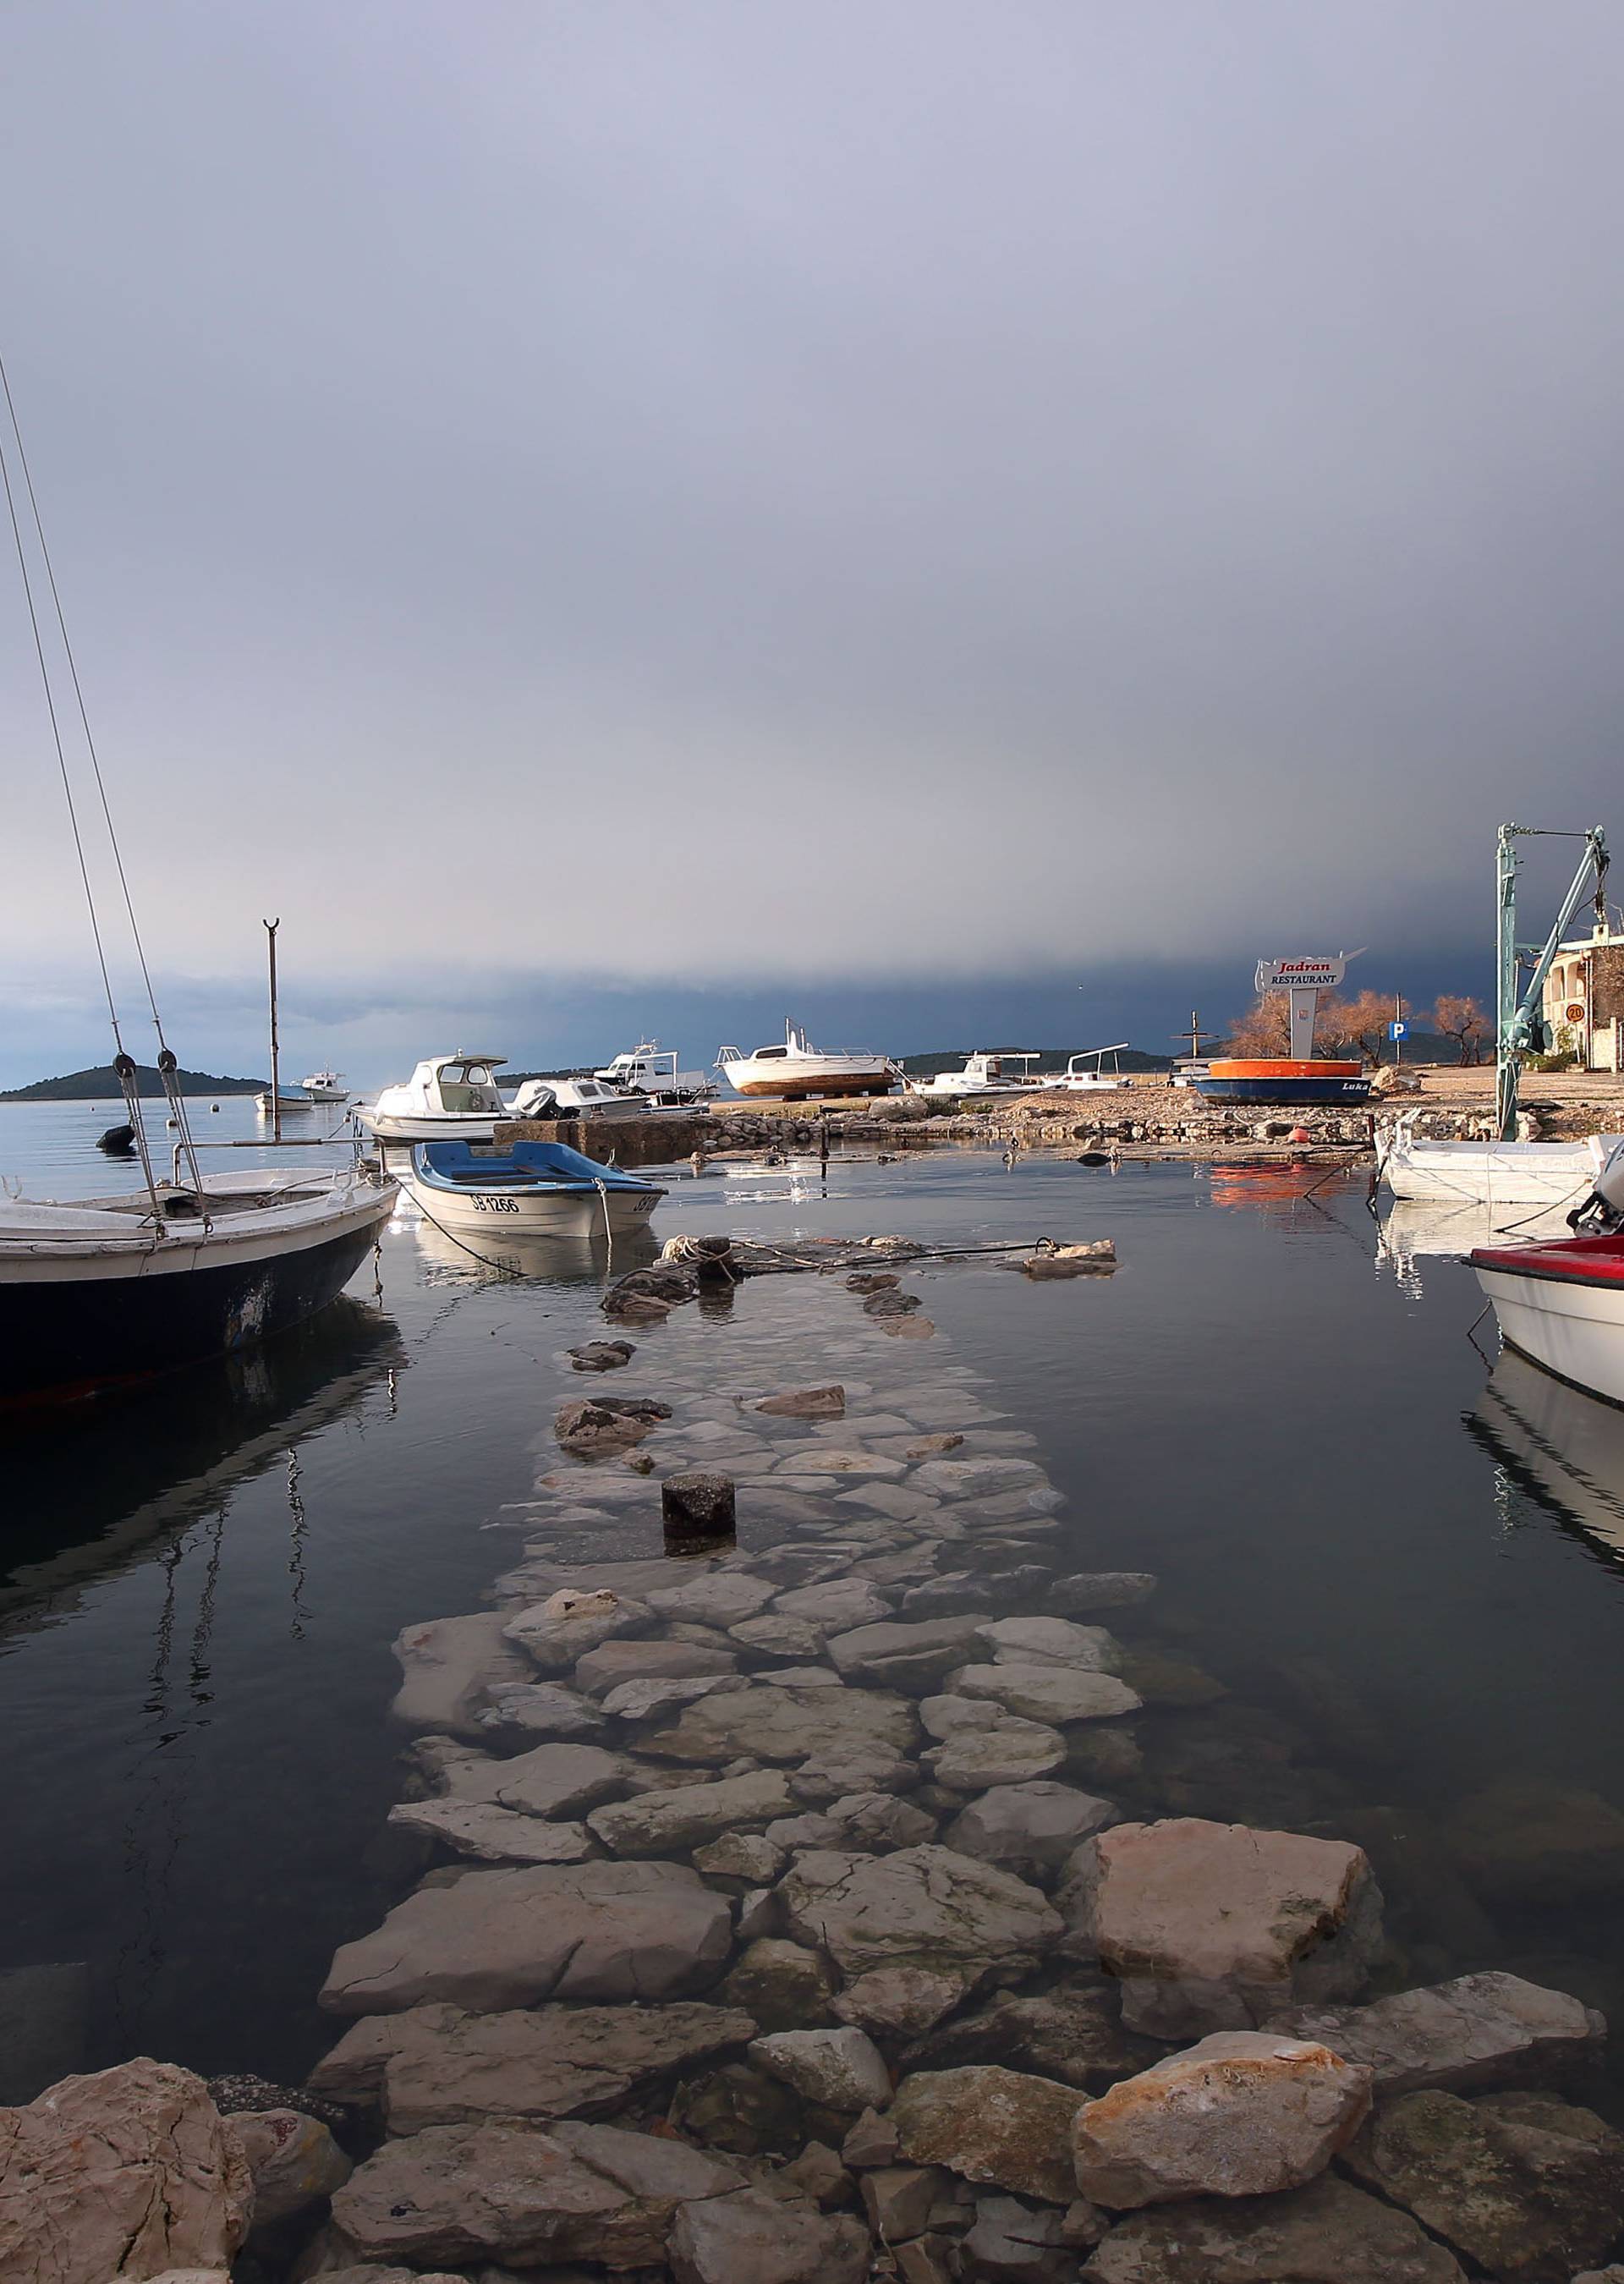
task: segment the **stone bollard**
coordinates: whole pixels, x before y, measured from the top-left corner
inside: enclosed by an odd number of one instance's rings
[[[736,1535],[735,1486],[733,1480],[718,1473],[694,1471],[665,1477],[661,1485],[661,1507],[665,1544],[669,1552],[683,1552],[703,1543],[733,1539]]]

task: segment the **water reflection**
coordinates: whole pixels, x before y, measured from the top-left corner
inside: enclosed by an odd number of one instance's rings
[[[1594,1549],[1624,1567],[1624,1412],[1583,1394],[1508,1349],[1503,1352],[1479,1403],[1466,1420],[1467,1428],[1509,1474],[1516,1486],[1563,1523],[1582,1529]]]
[[[408,1231],[433,1281],[457,1281],[478,1286],[507,1277],[556,1283],[598,1282],[653,1263],[660,1255],[660,1240],[645,1226],[610,1240],[601,1232],[589,1236],[535,1234],[464,1240],[415,1214],[409,1218],[397,1216],[395,1226]]]
[[[1429,1259],[1464,1261],[1474,1248],[1494,1243],[1542,1241],[1568,1234],[1562,1207],[1492,1207],[1487,1203],[1464,1205],[1438,1201],[1395,1201],[1378,1224],[1377,1255],[1378,1264],[1391,1267],[1399,1284],[1417,1298],[1425,1288],[1419,1263]]]

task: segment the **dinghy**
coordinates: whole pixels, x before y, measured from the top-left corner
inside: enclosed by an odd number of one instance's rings
[[[517,1141],[507,1151],[480,1150],[462,1139],[417,1145],[401,1178],[426,1216],[449,1231],[503,1229],[509,1233],[617,1238],[645,1225],[666,1190],[639,1176],[601,1164],[563,1144]]]
[[[1495,1207],[1517,1203],[1565,1207],[1577,1205],[1592,1189],[1613,1156],[1624,1147],[1624,1135],[1597,1134],[1570,1141],[1435,1141],[1417,1138],[1413,1131],[1417,1112],[1406,1112],[1390,1122],[1378,1123],[1376,1138],[1378,1175],[1394,1198]]]

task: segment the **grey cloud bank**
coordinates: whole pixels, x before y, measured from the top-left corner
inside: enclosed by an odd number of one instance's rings
[[[1371,946],[1428,950],[1439,989],[1486,951],[1494,824],[1608,820],[1620,712],[1619,103],[1624,19],[1605,6],[1398,5],[793,5],[87,7],[14,9],[0,112],[0,231],[10,283],[6,347],[130,864],[164,970],[224,979],[249,1025],[266,913],[371,1052],[406,1044],[386,1007],[503,1006],[535,992],[575,1023],[594,976],[717,993],[746,1016],[785,988],[822,991],[832,1021],[888,990],[937,1009],[1082,974],[1146,1016],[1264,951]],[[20,598],[0,608],[0,716],[10,800],[0,958],[10,1007],[89,966]],[[3,1046],[34,1065],[43,1008]]]

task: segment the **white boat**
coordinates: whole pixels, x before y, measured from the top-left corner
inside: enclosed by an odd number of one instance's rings
[[[789,1099],[880,1094],[889,1091],[900,1071],[889,1057],[879,1053],[824,1052],[812,1047],[804,1030],[786,1021],[785,1043],[759,1048],[747,1057],[736,1045],[720,1048],[715,1066],[735,1091],[741,1096]]]
[[[496,1121],[511,1115],[493,1075],[506,1058],[460,1051],[419,1062],[409,1081],[382,1089],[373,1105],[359,1107],[355,1115],[363,1127],[382,1143],[402,1143],[449,1139],[491,1142]]]
[[[282,1115],[312,1112],[316,1107],[312,1099],[305,1093],[273,1092],[269,1088],[257,1091],[254,1098],[258,1115],[269,1118],[279,1109]]]
[[[960,1072],[941,1072],[924,1079],[909,1078],[904,1082],[908,1091],[919,1095],[960,1099],[974,1096],[1030,1094],[1042,1083],[1031,1078],[1030,1064],[1038,1059],[1037,1052],[1005,1051],[999,1052],[980,1051],[969,1054]],[[1003,1066],[1017,1063],[1026,1066],[1019,1077],[1009,1076]]]
[[[599,1163],[563,1144],[517,1141],[505,1151],[482,1151],[462,1139],[417,1145],[402,1173],[402,1183],[426,1218],[447,1230],[496,1231],[512,1236],[540,1235],[613,1239],[645,1226],[666,1190],[636,1174]]]
[[[1040,1082],[1045,1091],[1089,1091],[1126,1090],[1133,1084],[1132,1076],[1123,1076],[1115,1066],[1110,1075],[1102,1070],[1105,1053],[1117,1054],[1130,1043],[1126,1041],[1071,1056],[1063,1073],[1044,1076]]]
[[[643,1042],[633,1051],[622,1052],[592,1076],[611,1086],[641,1093],[665,1104],[680,1105],[711,1097],[718,1091],[702,1070],[681,1070],[677,1052],[660,1049],[655,1042]]]
[[[1493,1303],[1506,1342],[1550,1373],[1611,1403],[1624,1405],[1624,1233],[1573,1235],[1550,1243],[1476,1248],[1470,1258],[1485,1294]]]
[[[1589,1193],[1613,1155],[1624,1146],[1624,1136],[1600,1134],[1569,1141],[1433,1141],[1416,1138],[1414,1111],[1378,1123],[1376,1139],[1378,1176],[1395,1198],[1497,1206],[1521,1203],[1562,1207],[1579,1204]]]
[[[307,1076],[300,1082],[303,1091],[312,1102],[328,1104],[347,1102],[348,1099],[348,1091],[343,1075],[329,1070],[324,1070]]]
[[[652,1102],[646,1095],[605,1083],[601,1076],[537,1078],[525,1083],[513,1098],[510,1115],[542,1119],[582,1115],[595,1118],[660,1115],[662,1106]]]
[[[5,1404],[70,1397],[236,1349],[285,1329],[335,1299],[379,1238],[394,1206],[394,1184],[347,1169],[308,1173],[255,1170],[154,1184],[123,1195],[69,1201],[0,1198],[0,1389]]]

